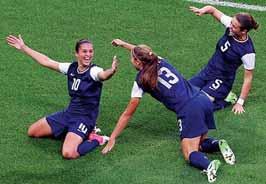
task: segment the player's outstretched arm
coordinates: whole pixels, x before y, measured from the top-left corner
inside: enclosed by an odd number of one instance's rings
[[[117,123],[115,128],[112,133],[108,142],[108,143],[102,151],[103,154],[106,154],[112,150],[114,146],[116,141],[116,136],[117,138],[126,127],[129,121],[133,115],[137,108],[140,102],[140,98],[131,98],[131,99],[127,107],[123,113],[121,115]]]
[[[53,60],[48,57],[47,56],[32,49],[25,44],[20,34],[18,37],[17,37],[13,35],[9,35],[6,39],[7,43],[11,46],[22,52],[31,57],[41,65],[48,68],[58,71],[59,71],[59,62]]]
[[[116,73],[118,65],[118,60],[116,56],[115,57],[114,55],[112,64],[111,68],[107,69],[103,71],[98,74],[98,78],[102,81],[107,80],[110,78]]]
[[[128,43],[120,39],[115,39],[111,42],[112,44],[112,45],[117,47],[118,46],[126,49],[130,51],[136,46],[136,45]]]
[[[253,75],[253,70],[245,70],[244,75],[244,80],[243,82],[240,96],[236,104],[233,106],[232,111],[233,112],[236,114],[243,114],[241,113],[245,112],[243,105],[244,105],[244,102],[247,98],[250,91],[252,85]]]
[[[189,7],[190,10],[198,16],[201,16],[205,14],[209,14],[213,16],[217,20],[220,22],[221,18],[223,14],[221,11],[212,6],[208,6],[210,5],[206,6],[202,7],[204,8],[199,8],[192,6]]]

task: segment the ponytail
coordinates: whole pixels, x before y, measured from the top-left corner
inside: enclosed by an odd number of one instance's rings
[[[137,45],[132,51],[132,55],[134,58],[139,60],[143,65],[143,67],[141,71],[140,82],[144,88],[149,90],[153,90],[155,89],[157,85],[158,75],[158,60],[159,62],[158,56],[154,53],[152,51],[148,46],[144,45]]]
[[[236,19],[237,19],[241,26],[241,30],[245,30],[246,29],[248,33],[251,29],[253,29],[257,30],[259,26],[259,25],[251,15],[247,13],[239,13],[235,15]]]

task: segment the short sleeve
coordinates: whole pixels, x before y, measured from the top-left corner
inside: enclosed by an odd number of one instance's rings
[[[59,63],[59,71],[64,74],[66,75],[70,65],[72,64],[70,63]]]
[[[93,79],[95,81],[100,81],[99,77],[98,76],[99,73],[103,71],[103,68],[97,66],[93,66],[90,71],[90,75]]]
[[[221,17],[220,23],[221,22],[227,29],[230,25],[232,20],[232,17],[228,16],[223,14]]]
[[[253,70],[255,67],[255,53],[250,53],[248,54],[244,54],[246,55],[242,56],[241,60],[242,60],[244,67],[246,70]]]
[[[131,98],[137,97],[138,98],[142,98],[144,92],[143,91],[141,87],[140,88],[136,81],[134,81],[134,82],[131,93]]]

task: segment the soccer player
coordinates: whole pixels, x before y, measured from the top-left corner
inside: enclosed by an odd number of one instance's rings
[[[246,13],[239,13],[232,17],[227,16],[213,6],[205,6],[202,8],[190,7],[190,10],[199,16],[206,14],[210,14],[225,26],[226,29],[224,35],[221,37],[216,46],[215,52],[205,67],[196,75],[189,80],[190,83],[198,87],[207,94],[214,104],[214,110],[218,110],[223,108],[230,104],[224,100],[227,97],[232,88],[235,78],[236,72],[239,66],[243,64],[244,68],[244,80],[242,86],[241,92],[237,101],[231,110],[236,114],[241,114],[245,112],[243,106],[251,88],[253,76],[253,71],[255,67],[255,51],[252,40],[248,34],[250,30],[254,29],[256,30],[259,26],[252,16]],[[230,94],[235,96],[237,98],[235,94],[231,93]]]
[[[61,63],[51,59],[48,57],[32,49],[26,45],[20,35],[17,37],[10,34],[6,39],[8,44],[34,59],[38,63],[43,66],[61,73],[67,75],[68,83],[68,89],[70,97],[70,102],[67,108],[63,110],[42,118],[31,125],[28,130],[28,135],[35,138],[51,136],[58,138],[65,134],[65,137],[62,149],[62,154],[65,159],[75,159],[95,149],[99,144],[103,144],[107,141],[107,137],[98,135],[93,132],[98,114],[99,109],[99,105],[103,81],[108,79],[117,71],[117,60],[115,56],[113,59],[112,67],[106,70],[104,70],[92,63],[92,61],[94,54],[93,44],[87,39],[83,39],[77,42],[75,48],[75,54],[77,61],[70,63]]]
[[[144,93],[148,93],[163,104],[170,110],[176,113],[177,117],[179,120],[179,127],[181,142],[181,146],[184,157],[191,165],[206,172],[209,182],[214,182],[216,179],[216,173],[220,164],[219,160],[210,161],[203,152],[212,152],[221,151],[224,158],[227,163],[233,165],[235,162],[235,156],[225,140],[217,140],[213,138],[207,137],[208,129],[216,129],[213,114],[213,107],[212,103],[204,93],[184,79],[178,71],[163,58],[157,56],[148,46],[142,45],[135,46],[119,39],[116,39],[112,41],[114,45],[123,47],[131,51],[131,62],[132,64],[138,72],[132,88],[131,97],[127,107],[121,115],[111,135],[108,143],[102,151],[103,155],[107,153],[114,147],[117,138],[127,125],[137,108]]]

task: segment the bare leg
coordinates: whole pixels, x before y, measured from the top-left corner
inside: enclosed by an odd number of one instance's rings
[[[183,138],[181,142],[182,151],[185,159],[187,162],[189,159],[190,152],[191,153],[195,151],[199,151],[199,147],[201,139],[201,136],[197,136],[199,137],[191,138]]]
[[[42,137],[51,136],[52,134],[52,130],[45,117],[43,118],[42,118],[31,125],[28,130],[28,136],[33,137]]]
[[[64,158],[69,159],[75,159],[79,157],[80,156],[77,150],[78,150],[78,146],[83,142],[83,139],[78,135],[72,132],[68,132],[65,138],[62,150],[62,154]]]

